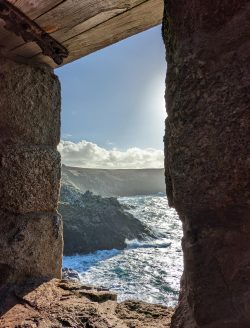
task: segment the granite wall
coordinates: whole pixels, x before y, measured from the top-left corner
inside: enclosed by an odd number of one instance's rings
[[[30,277],[61,277],[62,248],[62,223],[61,218],[57,213],[57,207],[60,177],[60,156],[57,151],[60,135],[60,85],[58,79],[49,68],[18,64],[4,58],[0,56],[0,88],[1,92],[0,103],[0,251],[0,284],[13,283],[23,281]]]
[[[176,208],[183,223],[184,236],[182,241],[184,256],[184,273],[182,281],[182,290],[178,307],[172,321],[172,328],[206,328],[239,328],[250,327],[250,255],[249,162],[250,44],[250,2],[245,0],[202,1],[198,0],[165,0],[165,7],[163,29],[168,67],[166,82],[166,104],[168,116],[166,122],[165,145],[165,169],[168,199],[170,205]]]

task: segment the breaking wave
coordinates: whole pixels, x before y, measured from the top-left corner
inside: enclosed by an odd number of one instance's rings
[[[159,240],[150,239],[148,240],[140,241],[136,239],[132,240],[126,240],[127,249],[132,248],[165,248],[170,246],[171,244],[172,243],[165,239]]]

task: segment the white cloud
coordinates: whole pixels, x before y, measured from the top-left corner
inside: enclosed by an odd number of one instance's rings
[[[164,161],[164,154],[162,150],[152,149],[153,148],[141,149],[136,147],[127,149],[126,151],[120,151],[115,148],[109,150],[99,147],[97,144],[83,140],[77,143],[62,140],[59,145],[58,149],[62,157],[62,163],[71,166],[90,168],[99,168],[118,169],[133,168],[137,169],[144,168],[162,168]]]

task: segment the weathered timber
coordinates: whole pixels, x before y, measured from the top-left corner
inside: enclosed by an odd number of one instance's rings
[[[160,23],[163,15],[163,0],[100,0],[93,1],[91,0],[82,1],[78,0],[55,1],[49,0],[44,1],[36,0],[31,1],[9,1],[30,18],[46,32],[57,41],[65,46],[69,44],[73,52],[69,60],[63,62],[67,63],[106,46],[137,33],[141,32]],[[26,43],[19,37],[3,28],[4,24],[0,19],[0,49],[1,53],[10,58],[23,62],[43,62],[53,67],[57,67],[51,59],[41,53],[36,43],[32,42]]]
[[[138,5],[142,4],[146,0],[118,0],[114,1],[92,0],[69,0],[49,11],[47,14],[43,15],[36,20],[37,24],[47,31],[60,39],[63,37],[63,41],[67,40],[85,31],[85,29],[81,29],[81,25],[89,20],[96,21],[95,26],[112,17],[123,12],[130,10]],[[98,19],[99,15],[103,16],[103,20]],[[52,24],[48,24],[48,22],[52,22]]]
[[[119,14],[130,9],[139,4],[146,1],[144,0],[118,0],[114,3],[113,1],[108,1],[98,0],[94,2],[92,0],[80,1],[68,0],[53,8],[46,13],[38,17],[35,21],[42,29],[61,42],[69,39]],[[0,37],[0,42],[5,43],[5,47],[7,46],[9,50],[13,50],[16,51],[17,47],[20,55],[28,56],[34,49],[29,50],[29,46],[26,46],[22,39],[17,40],[17,38],[12,36],[7,36],[9,37],[2,40]]]
[[[68,56],[68,50],[64,47],[54,39],[47,33],[40,28],[36,23],[31,20],[26,16],[18,9],[14,6],[5,0],[0,0],[0,16],[5,22],[5,28],[10,31],[15,33],[17,36],[21,36],[25,42],[35,42],[41,49],[43,54],[51,57],[56,64],[61,64],[64,58]]]
[[[49,11],[54,8],[61,3],[65,1],[63,0],[29,0],[31,1],[23,0],[8,0],[9,4],[10,3],[20,10],[31,19],[35,19]]]
[[[32,20],[34,20],[52,9],[62,2],[62,0],[53,0],[55,1],[47,0],[35,0],[31,1],[23,0],[8,0],[9,4],[10,3],[20,10],[28,17]],[[23,44],[23,39],[20,37],[5,29],[4,28],[5,22],[0,19],[0,48],[4,47],[6,49],[13,49],[13,48]]]
[[[40,27],[54,38],[62,42],[70,39],[102,23],[119,14],[124,12],[145,1],[146,0],[117,0],[116,2],[110,1],[106,2],[102,0],[98,0],[93,3],[93,0],[81,1],[77,1],[69,0],[57,6],[43,15],[38,17],[35,21]],[[40,52],[39,47],[38,49],[34,43],[33,45],[27,44],[22,40],[18,40],[14,37],[9,37],[4,44],[8,49],[8,50],[18,54],[20,56],[27,57],[31,57]]]
[[[126,38],[131,35],[139,33],[153,26],[157,25],[161,22],[163,13],[163,5],[162,0],[153,0],[144,2],[134,8],[116,16],[98,25],[94,28],[92,28],[81,34],[62,43],[69,51],[69,56],[65,59],[64,64],[87,55],[93,52]],[[41,54],[38,54],[32,59],[36,62],[44,62],[55,67],[52,62]]]

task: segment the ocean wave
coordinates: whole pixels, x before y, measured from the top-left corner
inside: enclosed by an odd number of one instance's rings
[[[83,255],[75,254],[77,255],[71,256],[64,256],[63,261],[63,266],[66,267],[71,268],[79,272],[84,272],[94,266],[99,265],[100,262],[108,260],[108,259],[113,257],[120,253],[120,251],[116,249],[113,249],[109,250],[101,250]]]
[[[166,248],[170,246],[171,246],[171,242],[169,242],[169,240],[164,239],[158,240],[160,239],[154,240],[156,239],[151,239],[140,241],[136,239],[132,240],[126,240],[127,249],[136,248]]]
[[[150,238],[145,236],[143,240],[127,240],[125,250],[102,250],[84,255],[79,255],[71,257],[64,257],[64,266],[75,270],[80,273],[80,278],[83,284],[102,286],[118,293],[118,302],[130,299],[139,299],[147,302],[163,304],[170,306],[175,306],[178,300],[179,287],[179,283],[183,268],[183,261],[181,247],[181,240],[182,234],[181,223],[176,212],[168,207],[166,197],[157,196],[133,197],[121,198],[122,203],[131,207],[130,211],[155,233],[155,238]]]

